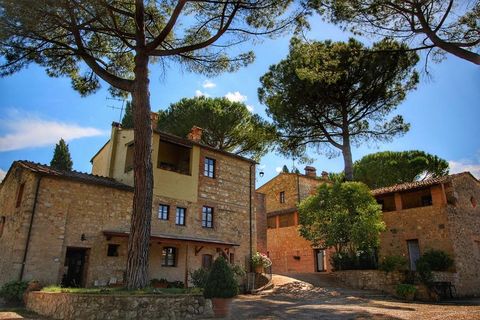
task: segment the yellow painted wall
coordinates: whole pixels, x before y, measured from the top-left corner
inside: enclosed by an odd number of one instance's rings
[[[93,160],[92,167],[92,174],[108,177],[108,170],[109,162],[111,147],[111,142],[109,141],[100,151],[95,157]]]
[[[157,168],[158,160],[159,136],[158,134],[154,134],[153,147],[152,161],[154,165],[154,194],[172,198],[194,202],[197,202],[198,190],[199,164],[200,158],[200,149],[197,145],[192,147],[190,157],[190,169],[191,175],[186,175],[175,172]]]
[[[154,178],[154,194],[181,200],[193,202],[197,202],[200,153],[200,149],[197,145],[192,147],[191,152],[190,175],[186,175],[158,168],[159,134],[154,134],[152,140],[152,158]],[[127,145],[131,143],[134,138],[132,129],[117,129],[117,139],[113,139],[113,130],[111,141],[116,140],[116,148],[114,156],[113,167],[111,169],[113,178],[120,182],[133,186],[134,182],[133,170],[125,172],[125,165],[127,149]],[[105,147],[94,159],[93,164],[92,173],[105,176],[108,176],[110,151],[112,142],[110,142],[108,147]]]

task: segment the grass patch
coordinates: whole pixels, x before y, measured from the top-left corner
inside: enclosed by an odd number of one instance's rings
[[[156,288],[148,287],[143,289],[137,290],[128,290],[125,288],[110,288],[106,287],[92,288],[65,288],[57,286],[49,286],[42,289],[43,292],[58,292],[62,293],[83,294],[104,294],[127,295],[133,295],[156,294],[201,294],[202,290],[198,288]]]

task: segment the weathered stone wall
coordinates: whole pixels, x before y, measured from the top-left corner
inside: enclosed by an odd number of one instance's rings
[[[468,175],[462,175],[457,177],[452,181],[452,185],[454,192],[453,196],[455,200],[453,204],[447,206],[448,224],[454,253],[453,257],[456,271],[458,275],[454,280],[458,295],[471,295],[480,296],[480,207],[477,203],[480,199],[480,183]]]
[[[108,242],[103,234],[102,230],[121,229],[128,230],[131,216],[132,193],[130,192],[96,185],[49,177],[43,177],[41,181],[35,216],[32,227],[29,251],[27,257],[25,269],[25,280],[36,279],[45,284],[51,284],[60,283],[63,273],[63,268],[67,247],[85,248],[89,249],[86,279],[86,285],[93,285],[95,280],[109,280],[112,276],[122,280],[127,248],[125,239],[113,239]],[[118,257],[107,257],[107,248],[109,243],[115,243],[120,244]]]
[[[9,281],[14,280],[19,280],[27,239],[28,230],[31,217],[37,184],[37,179],[35,175],[26,171],[13,169],[4,179],[0,186],[0,202],[1,206],[0,213],[0,218],[5,216],[5,222],[0,240],[0,286]],[[20,187],[24,182],[24,187],[22,199],[18,208],[16,205]]]
[[[403,283],[405,280],[405,274],[402,272],[386,272],[378,270],[348,270],[344,271],[336,271],[333,273],[337,279],[353,288],[362,289],[378,290],[392,294],[395,294],[397,284]]]
[[[256,218],[257,240],[257,251],[264,253],[266,253],[268,249],[267,248],[267,218],[265,200],[265,195],[261,193],[255,192],[255,210]]]
[[[383,212],[383,220],[386,225],[386,230],[380,234],[380,250],[379,252],[380,258],[392,255],[399,255],[404,257],[408,260],[408,253],[407,240],[418,239],[421,254],[430,249],[442,250],[452,255],[453,251],[450,234],[447,225],[447,217],[445,207],[428,206],[423,207],[387,212]]]
[[[297,181],[297,174],[281,173],[280,174],[260,187],[257,191],[261,193],[265,194],[265,198],[266,204],[267,214],[273,211],[291,208],[296,206],[298,202]],[[285,192],[285,202],[283,203],[280,202],[280,192]]]
[[[41,315],[50,317],[54,319],[75,320],[79,319],[92,320],[125,319],[143,319],[147,320],[152,319],[189,319],[204,318],[213,316],[211,300],[207,299],[200,295],[138,295],[134,296],[73,294],[63,293],[29,292],[27,300],[27,309],[35,312]]]
[[[302,272],[313,272],[317,271],[315,251],[312,247],[311,242],[301,237],[298,231],[298,226],[287,227],[267,230],[267,239],[269,256],[272,261],[272,272],[275,273]],[[330,272],[332,269],[330,262],[331,250],[326,250],[324,261],[325,271]]]

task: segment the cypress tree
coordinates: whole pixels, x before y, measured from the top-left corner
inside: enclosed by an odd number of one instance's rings
[[[73,164],[70,153],[68,147],[68,146],[63,139],[62,137],[57,144],[56,144],[53,157],[50,163],[50,166],[56,169],[70,171],[72,170]]]
[[[124,115],[121,122],[122,128],[129,129],[133,129],[134,126],[133,121],[133,109],[132,105],[130,101],[127,101]]]
[[[287,173],[289,173],[289,170],[287,166],[285,164],[282,169],[282,172]]]

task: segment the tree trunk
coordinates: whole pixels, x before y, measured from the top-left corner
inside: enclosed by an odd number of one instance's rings
[[[137,45],[134,70],[135,78],[132,98],[134,125],[134,194],[130,233],[128,244],[128,252],[126,272],[126,285],[128,289],[145,288],[148,284],[148,267],[149,245],[151,226],[153,188],[153,173],[151,156],[152,152],[151,147],[152,136],[148,69],[149,58],[145,51],[145,38],[144,7],[143,0],[136,0],[136,39]]]
[[[349,136],[347,134],[343,139],[342,156],[343,154],[344,164],[345,180],[348,181],[353,181],[353,163],[351,149]]]
[[[134,91],[132,95],[132,100],[134,119],[134,189],[133,208],[129,241],[128,246],[128,253],[126,274],[127,288],[130,289],[142,288],[148,285],[148,261],[153,189],[153,178],[151,154],[151,146],[152,134],[150,108],[150,98],[148,86],[149,82],[148,75],[148,57],[136,54],[135,61],[136,64],[135,71],[136,78]]]

